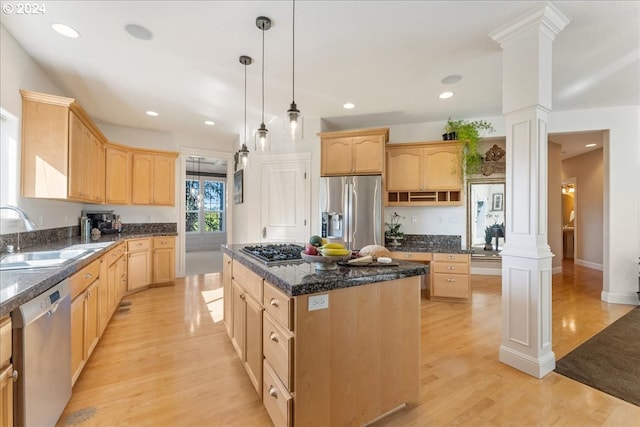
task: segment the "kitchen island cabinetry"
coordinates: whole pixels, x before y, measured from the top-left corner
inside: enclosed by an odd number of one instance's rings
[[[223,268],[222,275],[224,302],[224,323],[228,334],[231,338],[233,335],[233,315],[232,304],[225,298],[231,298],[232,294],[232,259],[228,254],[223,254]]]
[[[150,285],[152,281],[152,269],[151,238],[141,238],[139,239],[131,239],[127,241],[127,275],[128,291],[132,291],[142,289]]]
[[[71,305],[71,383],[75,383],[97,343],[100,336],[99,303],[99,295],[101,260],[96,260],[70,277],[71,296],[72,300]]]
[[[175,206],[175,162],[176,156],[174,153],[148,152],[134,152],[132,156],[132,204]]]
[[[459,205],[463,204],[462,195],[462,179],[460,157],[460,145],[455,143],[444,143],[427,142],[411,144],[392,144],[387,146],[386,153],[386,188],[387,196],[385,201],[387,205],[402,206],[418,206]]]
[[[316,274],[314,264],[288,264],[269,267],[250,260],[236,251],[224,249],[225,255],[232,258],[232,298],[225,298],[225,312],[232,311],[232,342],[242,339],[248,345],[257,329],[261,338],[260,369],[256,374],[262,379],[262,401],[275,426],[363,425],[417,398],[419,385],[420,277],[425,271],[424,267],[400,261],[398,267],[345,267]],[[248,305],[247,298],[254,302],[255,286],[261,282],[261,299],[256,299],[262,312],[261,322],[248,320],[249,316],[241,315]],[[244,307],[240,295],[249,293],[246,288],[252,288],[253,296],[247,294]]]
[[[107,204],[131,204],[131,153],[126,147],[120,146],[110,143],[105,146],[105,179],[106,183],[105,194],[105,200]]]
[[[13,427],[13,365],[11,364],[12,350],[12,325],[10,316],[0,317],[0,427]]]
[[[373,129],[350,131],[320,133],[321,141],[321,176],[368,175],[383,175],[385,145],[388,140],[389,132],[388,128],[381,129]]]

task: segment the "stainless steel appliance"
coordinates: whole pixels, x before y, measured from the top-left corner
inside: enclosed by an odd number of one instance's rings
[[[264,244],[260,245],[246,246],[240,249],[240,251],[262,262],[266,265],[271,265],[296,262],[302,262],[301,252],[304,250],[304,247],[296,244]]]
[[[90,211],[82,210],[82,216],[88,218],[91,224],[91,229],[96,228],[100,230],[101,234],[109,234],[116,233],[119,231],[116,226],[116,214],[114,214],[114,211]]]
[[[382,226],[382,189],[380,176],[345,176],[343,177],[325,177],[320,179],[320,190],[319,201],[321,224],[321,236],[330,240],[341,240],[350,250],[358,250],[367,245],[374,244],[383,245]]]
[[[72,392],[71,377],[71,315],[70,287],[67,279],[21,306],[12,312],[14,355],[13,359],[18,375],[15,397],[15,418],[14,422],[16,427],[47,427],[54,426],[69,400]]]

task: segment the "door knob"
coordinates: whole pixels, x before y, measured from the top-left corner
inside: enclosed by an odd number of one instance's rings
[[[263,227],[262,232],[262,237],[265,238],[266,238],[267,234],[267,230],[266,227]]]

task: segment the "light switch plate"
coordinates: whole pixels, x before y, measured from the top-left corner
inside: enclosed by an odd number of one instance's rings
[[[321,294],[323,295],[310,296],[308,300],[308,311],[312,311],[324,309],[327,309],[329,305],[329,294]]]

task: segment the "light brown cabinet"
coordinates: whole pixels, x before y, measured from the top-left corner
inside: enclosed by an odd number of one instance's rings
[[[152,242],[153,250],[153,263],[152,284],[170,283],[175,281],[175,237],[154,237]]]
[[[223,254],[223,268],[222,272],[223,290],[224,300],[223,298],[224,310],[224,322],[227,332],[230,337],[234,334],[232,333],[233,323],[233,315],[232,304],[230,303],[232,296],[232,259],[228,254]]]
[[[469,278],[470,254],[434,253],[431,268],[431,279],[430,288],[431,298],[435,300],[456,301],[468,302],[471,297],[470,276]]]
[[[175,203],[175,154],[145,153],[140,153],[134,152],[132,158],[132,204],[157,205],[162,205],[173,206]]]
[[[152,283],[152,262],[151,245],[152,243],[150,238],[142,238],[138,239],[132,239],[127,241],[127,274],[128,292],[146,287]]]
[[[67,199],[95,203],[104,203],[104,143],[106,139],[74,99],[21,90],[23,102],[22,121],[22,139],[21,143],[22,157],[22,197],[31,197],[57,199]]]
[[[10,316],[0,317],[0,427],[13,427],[13,379],[14,369],[11,363],[12,349],[12,325]]]
[[[257,275],[235,260],[232,263],[232,287],[231,308],[233,319],[231,340],[241,360],[258,395],[262,397],[262,363],[263,358],[262,345],[262,278]]]
[[[381,175],[384,171],[384,155],[385,145],[388,140],[389,132],[388,128],[374,129],[352,131],[320,133],[321,141],[321,176],[364,175]]]
[[[71,295],[72,299],[71,306],[71,363],[72,385],[76,381],[98,342],[100,335],[99,304],[99,295],[101,260],[96,260],[70,277]]]
[[[105,201],[109,204],[127,204],[131,203],[131,153],[126,147],[122,147],[112,144],[105,145],[105,176],[106,180],[105,195]]]
[[[107,252],[102,258],[103,262],[101,268],[100,294],[99,303],[100,333],[103,333],[111,317],[115,311],[124,293],[122,287],[124,282],[124,291],[126,291],[126,260],[124,256],[126,251],[126,242],[121,242]]]
[[[386,147],[386,196],[385,201],[387,205],[425,206],[434,205],[459,205],[463,204],[462,195],[462,178],[460,158],[460,146],[456,143],[418,143],[414,144],[391,144]]]

